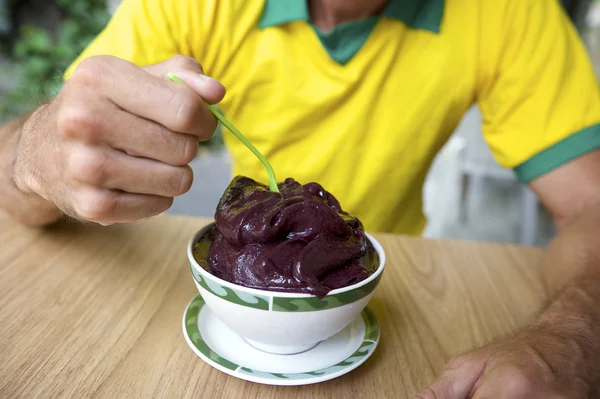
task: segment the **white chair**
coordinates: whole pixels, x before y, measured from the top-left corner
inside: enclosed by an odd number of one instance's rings
[[[462,192],[460,206],[461,221],[465,223],[474,212],[476,196],[482,186],[483,179],[490,179],[508,182],[517,182],[514,172],[501,167],[495,160],[487,144],[483,138],[481,127],[481,115],[476,108],[468,113],[467,121],[468,127],[462,130],[466,141],[460,163]],[[520,233],[519,242],[524,245],[534,245],[538,236],[539,210],[539,203],[537,197],[526,185],[522,185],[520,196],[520,223],[519,227]]]

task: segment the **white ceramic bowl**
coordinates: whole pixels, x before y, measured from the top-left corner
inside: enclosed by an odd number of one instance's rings
[[[226,325],[255,347],[266,352],[280,354],[289,354],[298,353],[310,349],[322,341],[336,334],[349,324],[366,306],[373,295],[382,275],[386,261],[385,253],[378,241],[368,234],[367,236],[380,256],[380,264],[376,272],[368,278],[356,284],[331,291],[322,300],[311,294],[283,293],[244,287],[221,279],[208,272],[197,263],[193,255],[194,243],[213,226],[211,224],[198,231],[188,245],[187,252],[195,284],[210,310]]]

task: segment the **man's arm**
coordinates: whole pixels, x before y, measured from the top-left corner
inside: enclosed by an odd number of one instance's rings
[[[596,270],[600,270],[600,151],[595,151],[564,165],[533,181],[530,185],[553,216],[559,231],[558,237],[549,247],[544,257],[544,275],[550,295],[554,294],[567,284],[583,274]]]
[[[104,225],[138,220],[162,213],[171,206],[174,197],[187,192],[192,184],[193,174],[189,164],[196,154],[198,141],[210,138],[216,127],[216,120],[207,108],[205,102],[217,103],[226,92],[220,83],[204,75],[201,65],[191,57],[179,56],[161,63],[141,68],[127,61],[107,56],[90,57],[78,67],[53,101],[39,108],[24,122],[16,123],[3,129],[3,141],[0,155],[2,207],[24,222],[32,225],[50,223],[60,217],[61,212],[71,217]],[[165,75],[174,72],[186,85],[171,82]]]
[[[580,364],[579,377],[590,385],[591,392],[600,393],[600,150],[583,156],[533,181],[530,185],[553,216],[559,229],[559,234],[546,251],[542,261],[543,272],[549,294],[556,299],[536,322],[539,327],[552,329],[567,339],[571,339],[582,352],[573,355],[572,364]]]
[[[600,397],[600,149],[574,160],[533,181],[530,185],[553,215],[559,228],[559,234],[546,251],[542,261],[543,272],[551,302],[535,323],[512,337],[495,342],[478,350],[460,356],[450,361],[446,370],[427,390],[416,397],[421,399],[508,398],[514,399],[561,398],[579,399]]]
[[[497,398],[600,398],[600,95],[597,78],[583,43],[557,0],[503,0],[485,3],[472,2],[479,7],[479,44],[477,99],[484,119],[483,132],[499,163],[514,170],[521,181],[528,182],[557,222],[559,233],[543,257],[543,272],[552,301],[536,322],[514,335],[458,357],[451,361],[445,372],[419,397],[428,399]]]
[[[53,204],[45,200],[36,194],[26,194],[19,189],[13,179],[13,168],[21,131],[31,115],[31,113],[10,123],[0,127],[0,207],[9,214],[24,224],[32,226],[45,225],[57,221],[61,216],[60,210]]]

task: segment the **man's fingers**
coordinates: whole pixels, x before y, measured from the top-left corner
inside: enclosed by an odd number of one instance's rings
[[[95,149],[90,150],[83,146],[73,149],[67,161],[67,176],[74,181],[90,186],[141,194],[149,194],[167,197],[172,197],[184,194],[191,187],[193,176],[192,169],[188,165],[178,167],[143,158],[136,158],[109,148]]]
[[[92,57],[83,61],[74,73],[70,80],[74,82],[78,81],[84,86],[100,92],[116,105],[126,111],[133,114],[156,122],[175,132],[192,134],[204,140],[210,138],[216,129],[217,124],[216,120],[207,107],[202,97],[189,87],[171,82],[151,74],[129,62],[112,57]]]
[[[182,166],[191,162],[196,155],[198,147],[198,138],[192,135],[173,132],[159,124],[116,109],[113,116],[103,122],[105,129],[103,129],[105,143],[114,148],[136,157],[142,157],[159,161],[174,166]]]
[[[422,392],[416,395],[413,399],[468,399],[483,372],[487,358],[486,354],[480,351],[465,354],[450,361],[446,369],[438,378],[438,379]]]
[[[173,72],[180,79],[189,87],[201,96],[203,99],[212,104],[217,103],[222,100],[225,94],[225,87],[220,82],[205,75],[187,70],[182,70]]]
[[[113,190],[102,189],[90,187],[83,187],[73,193],[73,203],[67,213],[78,219],[95,222],[105,225],[122,222],[129,222],[154,216],[164,212],[173,204],[173,198],[150,195],[126,193]]]
[[[447,370],[442,373],[438,379],[422,392],[416,395],[413,399],[467,399],[473,385],[472,376],[467,373],[466,370]]]
[[[64,138],[85,143],[104,144],[134,156],[152,159],[176,166],[182,166],[191,162],[197,153],[198,143],[198,137],[190,134],[176,133],[157,123],[132,114],[107,101],[92,99],[84,103],[76,104],[62,111],[60,115],[58,124]]]
[[[183,55],[177,55],[167,60],[156,64],[143,67],[141,68],[151,74],[162,79],[168,79],[168,74],[178,72],[184,70],[188,70],[200,74],[204,74],[204,71],[200,63],[195,59],[191,57]]]
[[[513,364],[503,364],[489,371],[483,379],[481,385],[474,394],[473,399],[565,399],[569,396],[553,391],[553,387],[549,386],[545,379],[536,374],[535,370],[529,369]],[[573,392],[573,397],[580,397]]]

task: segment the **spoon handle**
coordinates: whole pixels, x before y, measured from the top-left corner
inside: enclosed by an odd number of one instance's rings
[[[275,192],[279,192],[276,177],[273,168],[267,160],[237,128],[217,109],[214,105],[206,103],[207,107],[216,118],[254,154],[263,164],[266,170],[268,177],[270,191]],[[173,81],[177,83],[186,84],[173,73],[168,73],[167,76]]]

